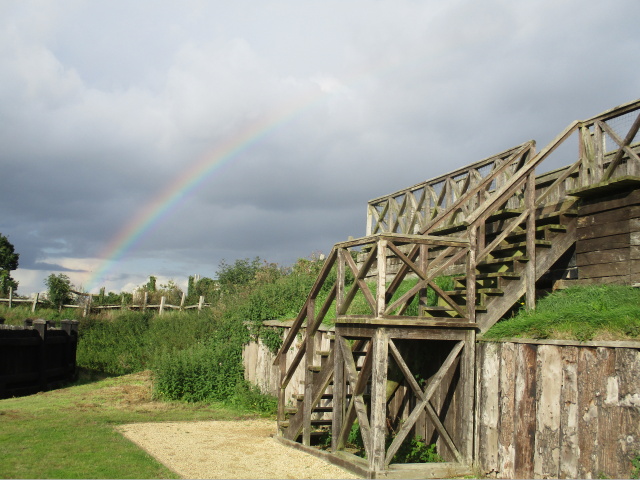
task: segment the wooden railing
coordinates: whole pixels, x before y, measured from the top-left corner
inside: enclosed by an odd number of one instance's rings
[[[534,158],[535,141],[530,141],[465,167],[399,191],[369,201],[367,207],[367,235],[378,233],[418,233],[428,226],[430,231],[462,224],[469,225],[468,217],[481,208],[488,197],[497,192],[520,170]],[[536,200],[542,196],[546,203],[560,202],[566,199],[566,192],[576,188],[588,186],[617,177],[640,174],[640,143],[632,144],[640,128],[640,119],[637,115],[640,108],[640,99],[607,111],[582,122],[574,122],[558,137],[550,143],[551,149],[546,148],[543,155],[536,155],[538,165],[575,132],[579,131],[577,163],[542,175],[535,179]],[[504,204],[504,208],[521,208],[523,203],[523,193],[518,190]],[[549,180],[554,178],[560,181],[549,186]]]
[[[640,99],[582,122],[574,121],[536,155],[533,140],[455,172],[369,202],[368,235],[362,238],[339,243],[334,246],[273,363],[280,366],[280,384],[278,422],[284,421],[285,389],[303,360],[308,379],[314,351],[314,336],[335,299],[336,323],[344,324],[355,323],[375,325],[413,325],[453,328],[476,327],[476,267],[517,228],[526,224],[526,247],[528,262],[514,295],[526,294],[528,308],[535,306],[535,290],[536,272],[535,224],[537,216],[546,210],[564,208],[565,203],[573,203],[572,191],[620,176],[635,174],[640,158],[632,142],[640,127]],[[459,306],[433,281],[440,272],[461,259],[466,263],[466,305]],[[580,134],[578,160],[570,166],[536,177],[534,172],[553,152],[576,132]],[[406,315],[416,295],[424,305],[428,288],[433,290],[441,303],[460,316],[435,318]],[[336,279],[321,308],[316,312],[316,301],[335,264],[337,272]],[[286,355],[306,319],[307,326],[305,338],[292,361],[287,366]],[[359,290],[370,310],[370,314],[355,314],[349,310]],[[626,115],[630,125],[627,134],[618,135],[608,122]],[[418,283],[401,296],[395,294],[410,271],[418,277]],[[387,276],[387,257],[392,253],[403,263],[395,275]],[[500,228],[486,245],[487,220],[500,218]],[[351,258],[350,248],[365,247],[366,256],[359,268]],[[375,292],[371,291],[364,278],[375,268]],[[603,139],[604,133],[612,138],[618,147],[608,152]],[[355,280],[347,291],[346,269],[351,271]],[[328,373],[325,379],[328,386],[331,377]]]

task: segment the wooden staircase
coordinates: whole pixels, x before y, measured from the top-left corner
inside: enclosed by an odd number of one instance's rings
[[[326,459],[366,476],[392,478],[465,475],[473,460],[474,438],[475,334],[485,332],[514,308],[535,308],[536,284],[576,242],[576,198],[565,193],[609,177],[622,166],[629,144],[640,127],[640,115],[617,152],[605,162],[604,147],[598,147],[607,120],[640,109],[640,99],[583,122],[573,122],[538,154],[533,140],[446,175],[368,203],[368,236],[335,244],[273,364],[280,367],[277,438],[301,449],[331,430],[331,452]],[[396,451],[424,413],[439,437],[451,461],[438,468],[411,471],[390,465]],[[413,395],[413,410],[404,420],[390,446],[385,446],[389,397],[385,395],[390,357],[401,371],[407,395]],[[424,387],[417,383],[399,346],[406,340],[438,343],[442,349],[441,362]],[[579,132],[579,158],[574,164],[536,178],[535,169],[574,132]],[[461,406],[461,415],[448,423],[459,431],[451,433],[445,426],[447,412],[434,410],[432,396],[456,371],[460,376],[455,393]],[[335,335],[328,351],[315,351],[314,336],[335,300]],[[344,453],[345,440],[357,417],[368,457],[366,461]],[[299,368],[304,370],[304,393],[286,397],[287,386]],[[335,266],[336,278],[323,305],[317,310],[315,301]],[[451,290],[442,290],[434,280],[451,269],[457,269]],[[351,311],[357,293],[363,297],[372,314]],[[287,355],[301,329],[305,328],[302,345],[293,358]],[[402,284],[410,273],[418,279],[417,284],[400,294]],[[362,247],[362,261],[357,266],[349,250]],[[406,312],[417,297],[420,313],[413,317]],[[437,305],[428,304],[428,289],[436,293]],[[400,266],[388,275],[389,257]],[[373,294],[365,280],[373,278],[377,285]],[[356,280],[350,285],[345,284],[348,269]]]

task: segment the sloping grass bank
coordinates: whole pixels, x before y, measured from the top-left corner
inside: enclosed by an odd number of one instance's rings
[[[622,285],[594,285],[592,286],[578,286],[554,292],[538,302],[535,310],[528,312],[523,308],[512,318],[501,320],[483,335],[484,339],[501,339],[517,337],[539,339],[569,339],[582,341],[597,340],[640,340],[640,289]]]

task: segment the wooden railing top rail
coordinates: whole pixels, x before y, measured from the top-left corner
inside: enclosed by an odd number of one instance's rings
[[[520,145],[508,149],[502,152],[498,153],[474,163],[469,164],[465,166],[434,178],[418,183],[410,187],[402,189],[393,193],[377,197],[368,201],[368,204],[374,204],[384,200],[390,197],[395,197],[410,191],[418,190],[426,185],[434,185],[445,181],[449,178],[454,178],[465,174],[471,169],[479,169],[491,164],[497,160],[501,160],[509,157],[515,152],[531,142],[535,145],[535,141],[531,140]]]

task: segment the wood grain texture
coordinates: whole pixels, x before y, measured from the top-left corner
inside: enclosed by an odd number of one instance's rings
[[[515,472],[514,406],[515,386],[515,349],[513,343],[501,343],[500,350],[499,401],[498,442],[498,459],[497,474],[498,478],[515,478]]]
[[[595,478],[598,474],[598,450],[595,441],[598,435],[598,401],[597,397],[598,387],[596,380],[599,374],[599,368],[597,364],[597,353],[595,348],[580,348],[578,356],[578,390],[579,394],[578,401],[578,426],[580,457],[578,464],[578,477],[583,478]]]
[[[560,457],[559,478],[578,478],[578,462],[580,455],[580,451],[578,441],[578,419],[579,415],[578,404],[578,374],[577,370],[578,348],[569,346],[560,347],[562,352],[562,384],[561,403],[562,409],[560,426],[562,434],[560,445]]]
[[[515,402],[514,406],[515,418],[515,447],[516,452],[515,463],[515,478],[533,478],[534,472],[534,452],[536,425],[536,346],[524,344],[518,344],[516,350]]]
[[[499,409],[499,381],[500,359],[500,345],[488,342],[485,347],[479,387],[481,391],[480,401],[479,434],[479,443],[480,467],[485,474],[490,475],[498,471],[498,423],[500,414]]]
[[[632,469],[631,462],[640,450],[640,351],[636,349],[629,349],[621,348],[615,350],[616,360],[615,368],[617,379],[617,397],[620,414],[616,456],[617,466],[617,473],[620,478],[630,477]],[[613,400],[613,391],[609,398]]]
[[[559,473],[560,449],[561,402],[562,380],[562,360],[560,347],[548,345],[540,345],[537,350],[537,373],[536,383],[537,389],[536,428],[534,462],[534,475],[538,478],[557,478]]]

